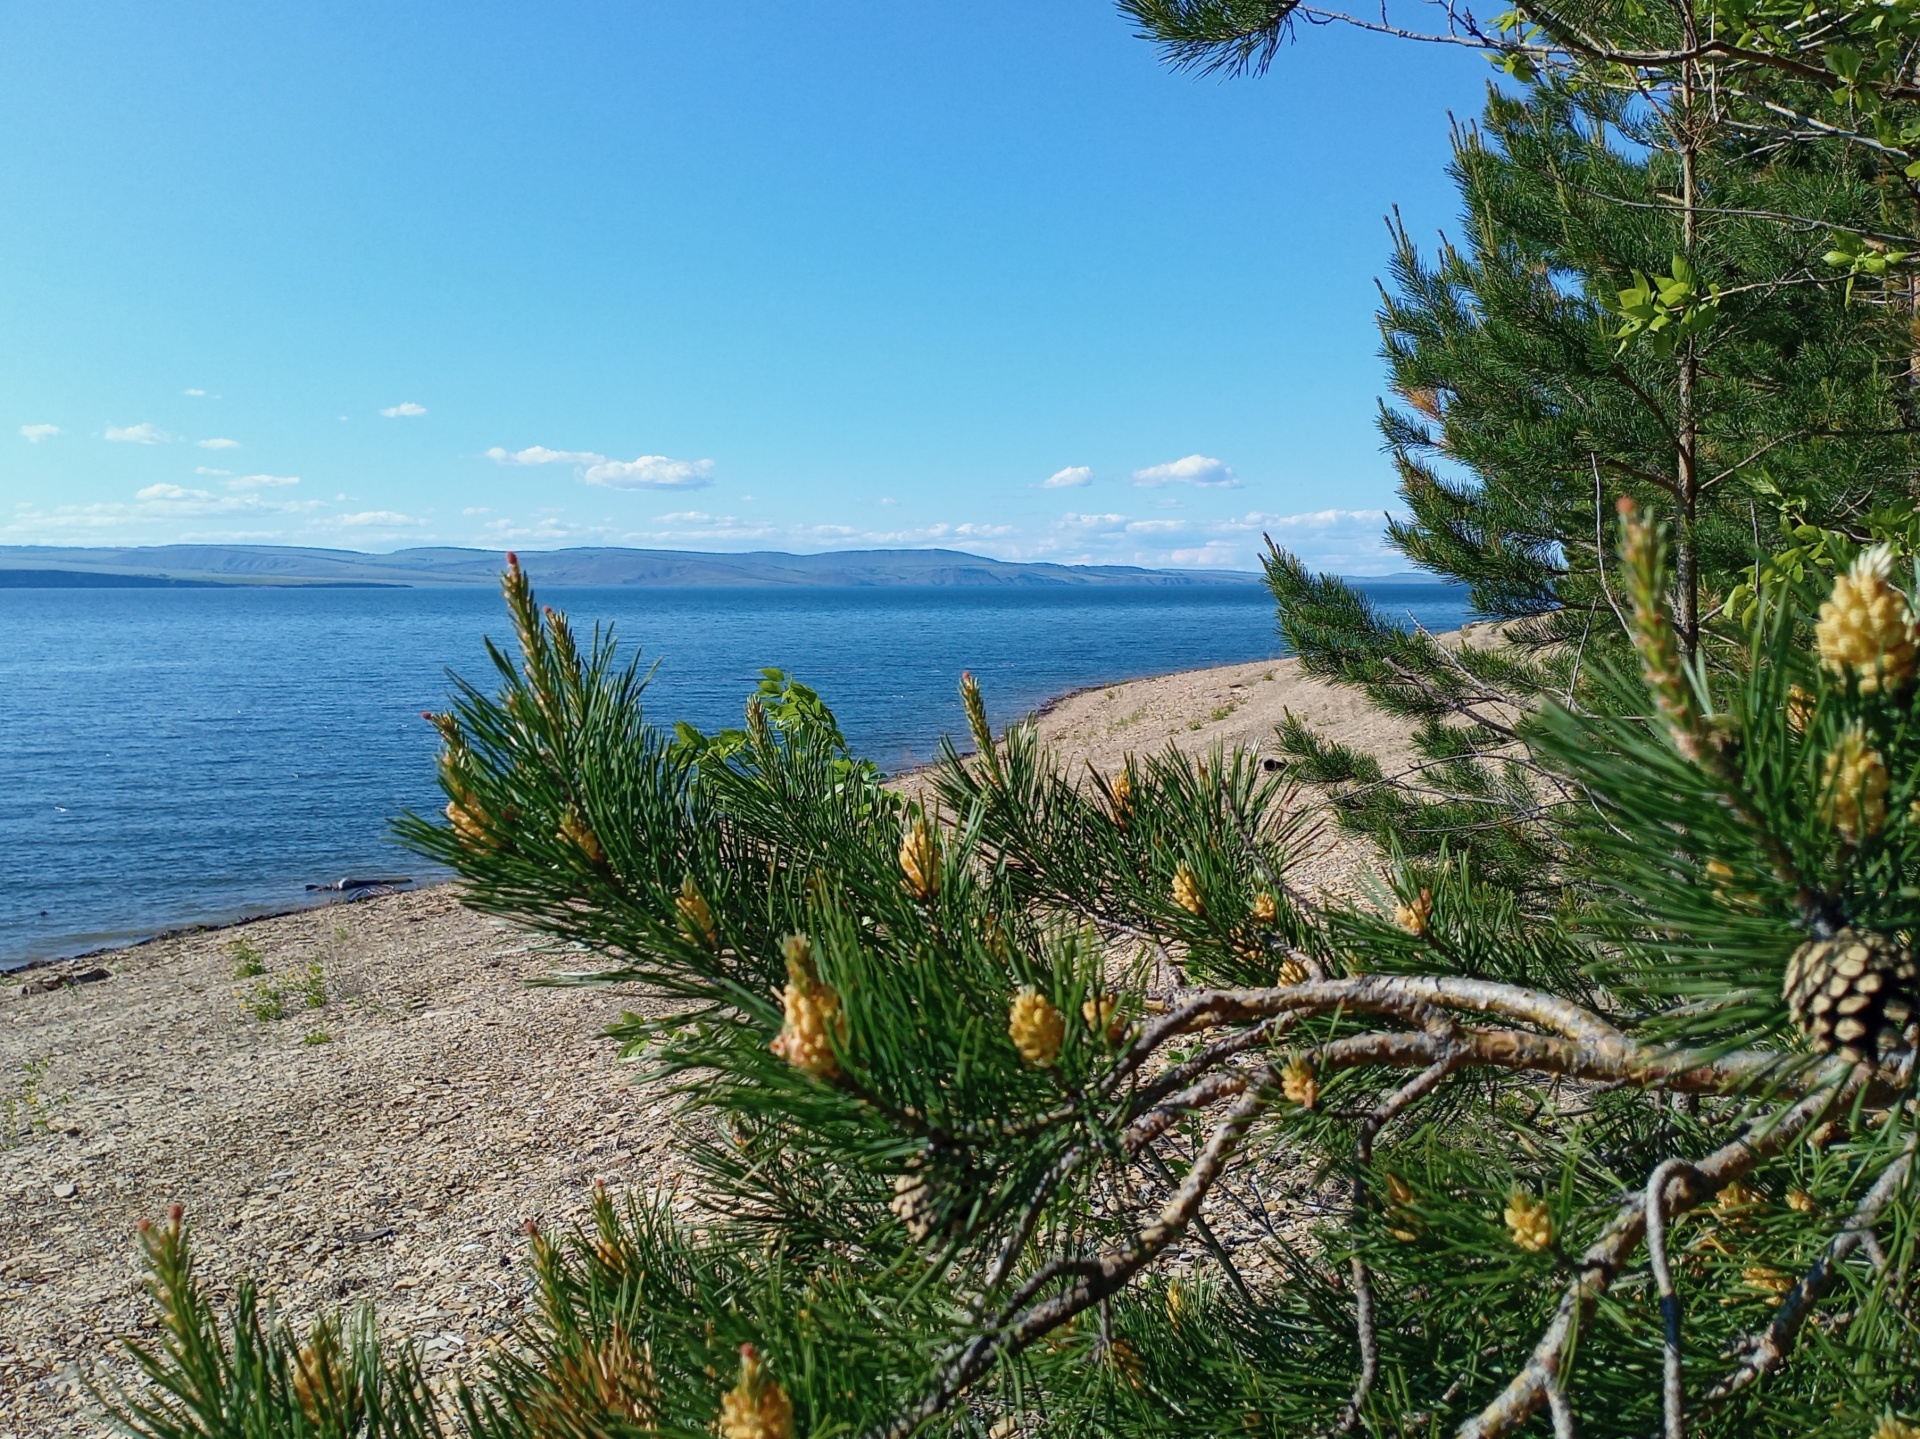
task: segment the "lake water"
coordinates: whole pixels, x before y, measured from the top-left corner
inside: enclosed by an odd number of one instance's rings
[[[403,809],[437,809],[433,733],[419,712],[444,705],[448,667],[485,682],[484,634],[510,635],[497,593],[462,589],[0,590],[0,968],[132,940],[164,929],[289,908],[308,901],[306,885],[366,873],[433,876],[385,837],[387,820]],[[572,615],[583,634],[594,620],[614,621],[624,644],[661,663],[646,705],[656,723],[685,719],[706,730],[737,723],[762,666],[779,666],[823,692],[856,749],[893,771],[931,758],[943,733],[965,733],[955,685],[963,669],[977,675],[997,726],[1072,688],[1279,654],[1271,599],[1261,586],[1246,587],[822,589],[554,589],[540,597]],[[1464,592],[1432,584],[1375,587],[1381,606],[1438,631],[1465,619]]]

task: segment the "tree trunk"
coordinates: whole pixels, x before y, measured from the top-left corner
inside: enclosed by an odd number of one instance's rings
[[[1698,428],[1696,393],[1699,367],[1696,340],[1688,335],[1679,347],[1676,418],[1676,624],[1684,657],[1691,662],[1698,649],[1700,628],[1696,525],[1698,494],[1697,444]],[[1678,145],[1682,174],[1682,253],[1690,265],[1694,264],[1698,232],[1695,109],[1698,70],[1691,64],[1683,66],[1674,132]],[[1687,48],[1696,47],[1695,16],[1690,0],[1683,8]]]

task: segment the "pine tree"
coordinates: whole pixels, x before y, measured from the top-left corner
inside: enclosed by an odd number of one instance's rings
[[[1535,1423],[1589,1435],[1905,1435],[1920,1404],[1920,1339],[1911,1314],[1920,1200],[1914,1183],[1920,779],[1912,552],[1862,551],[1841,577],[1765,578],[1744,657],[1716,684],[1680,644],[1667,532],[1627,506],[1616,573],[1635,658],[1594,661],[1610,705],[1542,713],[1538,761],[1589,798],[1589,832],[1569,851],[1594,895],[1579,926],[1537,926],[1466,872],[1391,873],[1392,897],[1361,905],[1310,899],[1289,882],[1311,824],[1251,751],[1147,757],[1084,784],[1023,725],[995,740],[976,688],[962,687],[978,750],[947,754],[928,808],[902,801],[853,760],[823,705],[750,702],[741,745],[694,745],[645,719],[642,678],[602,631],[586,646],[508,570],[517,652],[497,653],[498,694],[464,685],[440,725],[446,819],[407,818],[403,838],[461,873],[466,901],[604,955],[599,976],[679,1003],[615,1035],[686,1089],[705,1208],[690,1224],[600,1194],[586,1231],[533,1239],[541,1316],[479,1386],[436,1402],[403,1351],[382,1359],[367,1327],[336,1324],[307,1340],[239,1313],[233,1339],[213,1329],[172,1226],[153,1245],[170,1340],[144,1361],[161,1394],[125,1418],[142,1435],[809,1435],[1514,1434]]]
[[[1375,13],[1321,7],[1306,0],[1118,0],[1118,7],[1176,68],[1233,74],[1266,72],[1284,45],[1306,30],[1333,25],[1484,54],[1506,75],[1524,84],[1540,78],[1585,92],[1606,92],[1667,118],[1674,140],[1732,115],[1744,140],[1771,149],[1837,141],[1849,154],[1882,160],[1910,176],[1920,172],[1920,13],[1867,0],[1843,0],[1811,11],[1791,0],[1523,0],[1484,18],[1458,0],[1434,0]],[[1897,277],[1906,289],[1920,245],[1920,219],[1911,190],[1890,183],[1881,212],[1838,234],[1824,261],[1849,279]],[[1795,227],[1828,225],[1832,218],[1817,197],[1810,208],[1747,213],[1747,217]],[[1684,186],[1664,198],[1675,209],[1706,213],[1698,195]],[[1690,305],[1652,295],[1649,306],[1678,321]]]
[[[1313,672],[1364,688],[1377,705],[1420,721],[1417,767],[1394,782],[1373,757],[1332,746],[1294,722],[1281,735],[1301,777],[1332,786],[1345,822],[1428,860],[1444,849],[1482,875],[1525,890],[1557,887],[1566,840],[1556,816],[1583,805],[1579,794],[1549,779],[1527,751],[1524,722],[1545,699],[1592,704],[1592,663],[1628,643],[1618,575],[1608,576],[1604,522],[1623,495],[1674,526],[1681,648],[1721,666],[1720,652],[1741,646],[1758,564],[1789,570],[1833,561],[1828,534],[1857,545],[1910,524],[1916,435],[1908,303],[1818,282],[1827,232],[1783,227],[1766,216],[1820,209],[1834,228],[1857,222],[1880,205],[1888,171],[1838,146],[1754,147],[1742,140],[1737,106],[1688,128],[1682,148],[1675,119],[1609,93],[1541,82],[1522,95],[1491,91],[1481,124],[1456,131],[1452,172],[1462,198],[1462,239],[1427,259],[1399,227],[1380,322],[1395,397],[1380,419],[1408,517],[1388,525],[1390,543],[1420,569],[1463,583],[1477,613],[1503,623],[1495,644],[1455,646],[1405,632],[1349,588],[1275,549],[1266,564],[1285,635]]]

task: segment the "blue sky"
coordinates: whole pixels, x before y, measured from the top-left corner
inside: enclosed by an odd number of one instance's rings
[[[1372,421],[1382,373],[1372,312],[1394,204],[1420,235],[1456,223],[1445,167],[1448,113],[1474,114],[1489,71],[1478,58],[1333,32],[1311,32],[1264,79],[1224,81],[1171,74],[1103,0],[943,5],[895,0],[728,3],[103,3],[45,0],[0,10],[0,543],[264,542],[385,550],[412,544],[818,549],[940,544],[1017,559],[1250,567],[1263,529],[1325,566],[1361,573],[1402,567],[1377,541],[1394,488]]]

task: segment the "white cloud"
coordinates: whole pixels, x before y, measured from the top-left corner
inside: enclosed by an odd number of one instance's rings
[[[203,490],[193,490],[169,483],[155,483],[136,492],[135,499],[143,502],[188,500],[186,499],[211,500],[215,498],[211,493]]]
[[[1198,547],[1174,549],[1167,554],[1165,563],[1174,568],[1200,568],[1243,569],[1248,567],[1242,550],[1239,546],[1223,541],[1215,540]]]
[[[488,507],[465,507],[462,512],[464,516],[475,516],[491,514],[492,510]]]
[[[486,538],[494,543],[523,545],[583,540],[632,540],[633,536],[617,536],[610,533],[602,526],[587,526],[566,521],[553,514],[546,514],[529,521],[519,521],[503,517],[487,522],[482,528]]]
[[[255,474],[234,478],[228,481],[227,488],[233,491],[255,491],[263,489],[290,487],[300,484],[299,477],[264,474]]]
[[[536,445],[517,451],[509,451],[497,446],[485,451],[486,457],[500,464],[527,466],[562,463],[584,466],[604,462],[606,457],[593,452],[563,451]]]
[[[588,483],[621,490],[644,489],[686,489],[701,488],[711,484],[712,459],[682,460],[656,455],[643,455],[632,461],[606,460],[586,467],[585,478]]]
[[[233,474],[228,470],[203,466],[196,466],[194,473],[201,475],[224,477]]]
[[[1071,531],[1087,532],[1096,531],[1120,531],[1127,523],[1128,519],[1126,515],[1114,513],[1104,514],[1083,514],[1067,512],[1056,523],[1056,527]]]
[[[1207,532],[1221,538],[1208,543],[1232,543],[1237,554],[1247,540],[1268,533],[1285,548],[1296,553],[1313,568],[1329,572],[1359,575],[1407,569],[1406,560],[1386,543],[1386,511],[1330,508],[1315,511],[1281,514],[1253,511],[1208,525]]]
[[[212,450],[223,450],[240,448],[240,442],[229,438],[221,437],[213,437],[196,442],[199,447]]]
[[[1240,483],[1231,468],[1221,460],[1197,454],[1192,454],[1180,459],[1134,471],[1133,480],[1137,486],[1151,488],[1169,484],[1188,484],[1205,487],[1233,488]]]
[[[30,443],[38,444],[47,439],[60,435],[63,431],[59,426],[46,423],[20,425],[19,433]]]
[[[1221,522],[1217,527],[1222,530],[1254,531],[1283,530],[1322,530],[1359,525],[1375,531],[1384,531],[1387,513],[1382,510],[1331,509],[1290,514],[1271,514],[1257,511]]]
[[[537,445],[513,452],[496,446],[484,453],[497,463],[520,466],[555,464],[570,464],[578,467],[587,483],[620,490],[704,488],[712,483],[713,460],[681,460],[659,455],[642,455],[631,461],[616,460],[595,452],[556,450]]]
[[[707,542],[718,540],[762,540],[782,533],[775,525],[762,521],[746,521],[731,515],[715,515],[700,511],[677,511],[656,516],[655,523],[665,528],[642,532],[628,538],[638,538],[657,543],[684,540]]]
[[[1054,489],[1081,487],[1090,484],[1094,473],[1089,466],[1070,466],[1057,471],[1041,483],[1041,488]]]
[[[1125,526],[1126,532],[1130,534],[1172,533],[1184,530],[1187,526],[1185,521],[1172,519],[1132,521]]]
[[[183,390],[183,395],[190,397],[204,397],[207,392],[201,388],[190,387]]]
[[[378,527],[387,528],[423,524],[423,520],[393,511],[377,510],[341,515],[336,518],[339,524],[355,527]]]
[[[424,416],[427,412],[425,407],[411,401],[407,401],[382,409],[378,412],[386,418],[406,418]]]
[[[143,422],[129,426],[108,426],[105,431],[105,439],[111,442],[134,443],[149,445],[165,442],[172,438],[169,434],[150,423]]]

